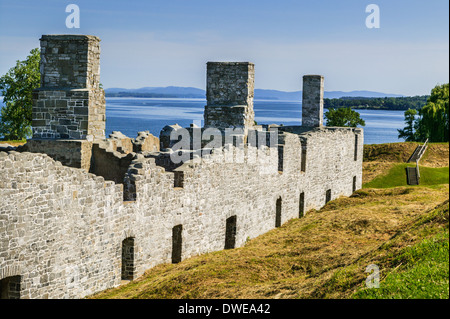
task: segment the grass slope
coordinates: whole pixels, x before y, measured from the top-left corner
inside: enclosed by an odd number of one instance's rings
[[[415,142],[406,142],[402,143],[394,143],[380,144],[364,145],[363,164],[363,185],[371,181],[378,176],[385,174],[397,164],[404,164],[409,158],[419,144]],[[445,167],[449,167],[449,143],[429,143],[426,151],[420,161],[421,167],[440,168]]]
[[[429,298],[438,299],[449,299],[449,233],[447,229],[429,239],[425,239],[414,246],[405,248],[395,256],[393,263],[397,265],[394,270],[390,271],[382,282],[378,289],[368,289],[360,290],[352,296],[353,298],[394,299],[404,299],[408,298],[423,299]],[[404,267],[399,269],[396,267]]]
[[[386,175],[380,175],[375,178],[371,181],[363,185],[364,188],[385,188],[403,186],[407,186],[406,167],[415,167],[415,164],[395,164],[391,168]],[[449,167],[428,167],[419,165],[420,179],[420,185],[424,186],[425,185],[430,186],[448,183],[449,181]]]
[[[417,232],[409,234],[411,226],[430,214],[430,210],[448,198],[448,184],[433,189],[422,187],[403,187],[387,189],[369,189],[357,191],[351,198],[340,198],[330,202],[319,211],[311,211],[304,218],[291,220],[280,227],[249,241],[244,247],[211,253],[186,259],[178,264],[166,264],[157,266],[151,269],[142,277],[126,285],[97,294],[92,298],[349,298],[364,281],[368,274],[364,272],[367,265],[373,263],[382,264],[365,256],[381,256],[380,247],[386,247],[382,252],[386,254],[414,244],[437,233],[437,228],[448,227],[448,218],[445,224],[429,223]],[[383,275],[390,268],[382,268]],[[408,234],[408,236],[401,236],[397,234]]]
[[[449,262],[449,230],[448,226],[449,210],[448,200],[443,203],[412,220],[412,222],[399,229],[390,239],[378,247],[348,265],[337,270],[326,283],[316,288],[316,297],[325,298],[385,299],[428,298],[449,298],[449,278],[448,274]],[[367,265],[377,265],[380,270],[380,279],[379,288],[367,288],[365,281],[369,274],[364,272]]]
[[[418,145],[422,145],[424,143],[410,142],[404,142],[402,143],[394,143],[376,144],[364,145],[364,151],[363,158],[364,162],[378,162],[401,163],[405,163],[412,154]],[[428,143],[427,149],[420,162],[423,165],[431,167],[442,167],[449,166],[449,143]]]
[[[148,270],[144,275],[128,284],[99,293],[88,298],[448,298],[448,199],[449,195],[448,174],[448,144],[431,144],[421,161],[422,184],[418,186],[398,186],[406,184],[403,161],[407,159],[415,148],[417,143],[398,143],[394,144],[365,145],[363,174],[366,186],[349,197],[342,197],[330,202],[320,210],[309,211],[303,218],[291,220],[280,227],[247,242],[243,247],[210,253],[189,258],[177,264],[163,264]],[[381,271],[380,289],[365,289],[366,267],[371,264],[377,264]],[[9,144],[20,144],[24,141],[17,141]]]
[[[304,218],[291,220],[280,227],[247,242],[244,247],[210,253],[189,258],[177,264],[163,264],[148,270],[146,274],[128,284],[96,294],[89,298],[448,298],[448,198],[449,194],[448,175],[448,144],[431,144],[423,158],[422,186],[395,186],[395,179],[402,180],[401,171],[405,164],[400,164],[415,148],[414,143],[399,143],[365,147],[364,175],[368,184],[377,175],[380,188],[365,188],[356,192],[350,197],[344,197],[331,201],[322,209],[308,212]],[[365,289],[365,281],[368,275],[365,270],[370,263],[379,266],[381,280],[379,289]],[[394,169],[387,173],[383,170],[387,167]],[[397,153],[393,157],[389,150]],[[432,169],[429,173],[424,167]]]

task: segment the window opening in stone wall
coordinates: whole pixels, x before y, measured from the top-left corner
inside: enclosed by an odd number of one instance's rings
[[[184,172],[182,171],[175,171],[174,174],[174,187],[177,188],[183,188],[184,186]]]
[[[354,176],[353,179],[352,188],[352,192],[355,192],[356,190],[356,176]]]
[[[236,223],[237,219],[236,215],[235,215],[226,219],[226,224],[225,245],[225,249],[233,249],[235,248],[236,236],[236,229],[237,225]]]
[[[307,152],[306,147],[303,147],[302,145],[301,156],[301,172],[305,172],[306,170],[306,156]]]
[[[299,218],[300,218],[304,216],[305,202],[305,193],[303,192],[300,193],[299,204]]]
[[[182,225],[178,225],[173,227],[172,232],[172,263],[177,263],[181,262],[182,250]]]
[[[134,238],[132,237],[128,237],[122,241],[122,266],[121,279],[124,280],[132,280],[134,279],[135,267],[135,255]]]
[[[325,204],[329,202],[331,199],[331,189],[329,189],[326,191],[326,195]]]
[[[278,170],[279,172],[283,172],[283,168],[284,154],[284,147],[283,145],[279,145],[278,148]]]
[[[354,157],[354,161],[357,161],[358,155],[358,136],[359,135],[355,134],[355,142]]]
[[[21,276],[11,276],[0,280],[0,299],[20,299],[20,288]]]
[[[281,217],[282,201],[281,197],[279,197],[276,202],[276,214],[275,223],[275,227],[280,227],[281,225]]]

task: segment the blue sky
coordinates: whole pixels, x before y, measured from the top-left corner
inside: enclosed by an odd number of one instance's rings
[[[0,74],[4,74],[19,59],[24,59],[32,48],[39,46],[39,39],[42,34],[91,34],[101,37],[101,81],[105,88],[114,87],[136,88],[146,86],[189,86],[205,88],[206,61],[250,61],[255,63],[255,84],[257,88],[293,91],[302,89],[301,77],[305,74],[321,74],[325,76],[325,91],[367,90],[408,95],[428,94],[435,84],[449,82],[449,4],[447,0],[389,0],[310,0],[306,1],[229,0],[225,1],[209,0],[146,1],[142,0],[115,1],[53,0],[0,0]],[[76,3],[80,8],[80,29],[68,29],[65,25],[67,4]],[[372,2],[380,7],[380,29],[368,29],[364,23],[368,14],[364,9]]]

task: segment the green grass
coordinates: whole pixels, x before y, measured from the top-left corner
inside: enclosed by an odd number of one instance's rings
[[[177,264],[162,264],[149,269],[144,275],[125,285],[99,293],[88,298],[111,299],[166,299],[189,298],[212,299],[307,298],[349,298],[360,289],[364,289],[367,276],[365,269],[370,263],[380,266],[382,284],[390,271],[403,271],[406,264],[402,260],[411,260],[410,264],[417,262],[415,254],[403,249],[430,238],[446,229],[448,238],[448,203],[440,204],[448,198],[448,185],[441,185],[441,188],[415,187],[404,187],[385,189],[372,189],[358,190],[357,196],[337,198],[318,211],[311,210],[302,218],[290,220],[280,227],[250,240],[242,247],[199,255],[188,258]],[[425,291],[431,299],[438,295],[432,291]]]
[[[449,299],[449,204],[447,200],[433,209],[427,211],[402,227],[388,240],[378,247],[343,267],[337,269],[324,284],[316,288],[316,297],[321,298],[385,299]],[[373,264],[379,267],[379,288],[366,288],[366,281],[369,275],[365,270],[367,266]]]
[[[389,170],[387,174],[377,177],[371,181],[363,185],[363,188],[389,188],[401,186],[407,186],[406,167],[414,167],[416,164],[397,164]],[[420,186],[431,186],[449,183],[449,167],[440,167],[436,168],[421,166],[419,166],[420,176]]]
[[[395,268],[380,283],[379,288],[367,288],[357,291],[352,297],[358,299],[436,299],[449,298],[449,234],[448,229],[441,232],[429,239],[425,239],[416,245],[402,249],[394,258],[391,267]]]
[[[13,146],[14,146],[26,143],[27,141],[26,139],[20,140],[6,140],[0,139],[0,144],[9,144]]]

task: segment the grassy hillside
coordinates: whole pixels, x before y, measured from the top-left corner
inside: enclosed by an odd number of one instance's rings
[[[369,298],[396,299],[415,298],[419,299],[434,298],[448,299],[449,295],[449,232],[445,229],[429,239],[425,239],[411,247],[405,247],[392,258],[391,265],[386,265],[386,269],[394,269],[384,277],[380,289],[361,289],[351,296],[355,298]],[[448,205],[447,207],[447,218],[448,216]]]
[[[244,247],[211,253],[187,259],[178,264],[164,264],[151,269],[142,277],[126,285],[97,294],[94,298],[348,298],[355,291],[363,287],[364,281],[368,274],[364,272],[366,266],[373,263],[381,254],[380,247],[385,247],[383,253],[388,254],[417,243],[438,233],[442,229],[448,229],[448,203],[441,223],[436,221],[424,225],[414,232],[409,230],[423,218],[433,215],[433,208],[448,198],[448,185],[437,189],[415,188],[373,189],[360,191],[350,198],[341,198],[331,202],[319,211],[313,211],[301,219],[293,219],[282,226],[248,242]],[[383,275],[396,267],[396,264],[380,264]]]
[[[186,259],[178,264],[163,264],[148,270],[145,275],[125,285],[97,294],[91,298],[448,298],[448,203],[449,189],[448,178],[431,180],[427,185],[380,188],[365,188],[356,192],[350,197],[343,197],[330,202],[320,210],[308,212],[304,218],[291,220],[280,227],[247,242],[244,247],[211,253]],[[383,163],[393,166],[397,165],[414,150],[415,145],[400,145],[384,144],[377,147],[371,145],[365,154],[367,163]],[[365,289],[365,281],[368,275],[365,270],[370,263],[380,267],[380,289]],[[442,161],[441,154],[448,151],[448,143],[430,147],[426,163],[433,169]],[[395,157],[385,150],[390,148],[399,150]],[[387,176],[386,172],[379,171],[376,176]]]
[[[449,209],[449,204],[447,200],[433,209],[427,211],[402,227],[392,237],[377,248],[351,263],[339,269],[322,285],[316,288],[315,297],[366,299],[364,298],[397,299],[416,298],[420,299],[435,298],[449,298],[449,231],[448,227]],[[365,282],[368,275],[364,269],[369,265],[377,265],[380,270],[380,278],[379,289],[367,288]]]
[[[380,162],[399,163],[403,163],[407,161],[417,146],[423,143],[409,142],[404,142],[402,143],[396,143],[376,144],[364,145],[364,162]],[[440,167],[449,166],[449,143],[429,143],[427,149],[420,162],[422,165],[433,167]]]
[[[380,144],[364,145],[363,164],[363,185],[371,181],[380,175],[386,175],[389,171],[391,169],[397,165],[406,163],[406,162],[419,144],[415,142],[407,142],[403,143],[396,143]],[[427,149],[419,163],[421,167],[438,168],[449,167],[449,143],[429,143]],[[402,185],[406,185],[406,176],[403,183]],[[378,187],[376,186],[368,186],[371,187]],[[398,182],[396,186],[400,185]]]
[[[396,164],[389,169],[386,174],[381,174],[379,175],[371,181],[364,184],[363,187],[366,188],[385,188],[403,186],[407,186],[406,170],[404,169],[407,167],[415,167],[415,164]],[[449,167],[431,167],[423,166],[419,165],[420,179],[420,186],[428,186],[432,187],[436,185],[448,183],[449,179]]]

